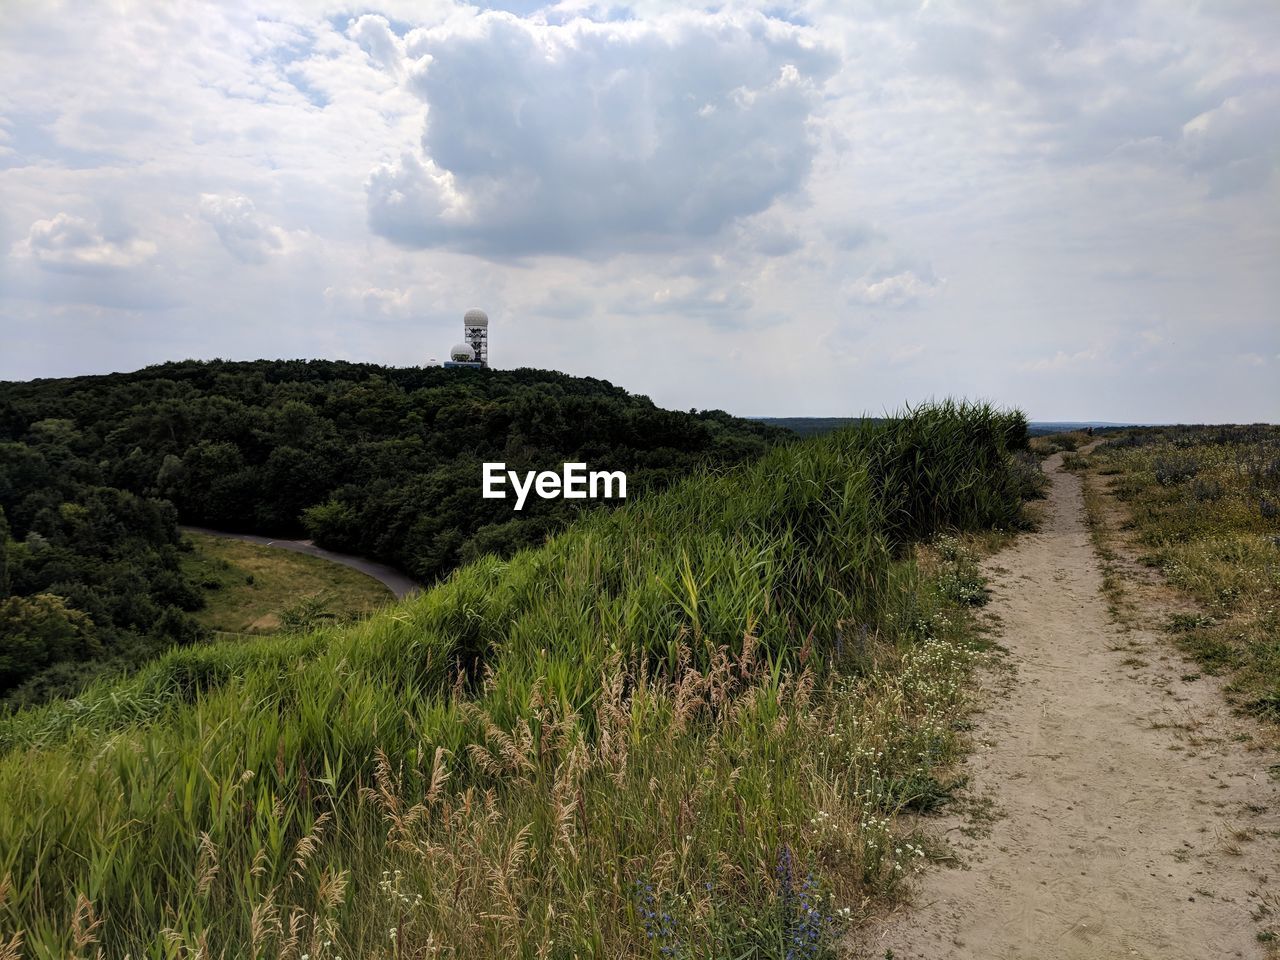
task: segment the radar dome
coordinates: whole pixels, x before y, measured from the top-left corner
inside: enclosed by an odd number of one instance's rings
[[[474,326],[487,327],[488,323],[488,318],[486,313],[482,310],[474,308],[467,311],[464,316],[464,325],[469,326]]]
[[[452,360],[456,362],[471,362],[475,360],[475,354],[473,349],[469,344],[461,343],[451,348],[450,355]]]

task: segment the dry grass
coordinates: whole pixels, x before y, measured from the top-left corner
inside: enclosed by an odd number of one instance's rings
[[[1156,570],[1200,612],[1171,615],[1166,625],[1178,646],[1196,658],[1208,673],[1230,675],[1229,691],[1237,704],[1259,716],[1280,722],[1280,521],[1274,504],[1280,503],[1280,429],[1269,427],[1204,427],[1131,430],[1100,446],[1091,457],[1094,465],[1086,477],[1086,507],[1103,562],[1106,594],[1122,619],[1130,612],[1116,550],[1118,537],[1148,567]]]

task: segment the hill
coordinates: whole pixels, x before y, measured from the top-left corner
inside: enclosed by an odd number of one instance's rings
[[[512,470],[548,469],[567,461],[586,461],[594,469],[626,470],[630,495],[662,487],[703,464],[723,466],[758,456],[784,432],[716,411],[670,412],[605,381],[527,369],[507,371],[395,368],[330,361],[185,362],[121,374],[0,384],[0,616],[6,628],[0,646],[0,696],[25,683],[33,700],[74,688],[99,664],[134,665],[175,643],[191,643],[202,635],[194,614],[205,601],[179,561],[185,548],[177,523],[281,537],[309,536],[324,547],[393,564],[423,583],[439,578],[464,560],[535,545],[595,502],[531,499],[518,515],[507,501],[479,497],[481,462],[505,461]]]
[[[986,600],[962,530],[989,537],[1018,525],[1028,479],[1023,418],[980,407],[947,406],[774,448],[756,462],[727,470],[700,469],[667,490],[584,516],[542,547],[464,565],[439,586],[352,627],[173,651],[122,683],[97,685],[78,699],[0,719],[0,891],[0,935],[24,941],[27,957],[66,957],[98,944],[106,956],[517,957],[829,957],[842,930],[896,894],[924,851],[893,827],[899,809],[927,809],[945,798],[975,639],[965,609]]]

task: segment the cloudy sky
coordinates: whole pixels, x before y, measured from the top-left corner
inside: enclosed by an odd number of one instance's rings
[[[1019,405],[1037,419],[1280,421],[1280,5],[1271,0],[962,3],[825,0],[718,6],[515,2],[488,8],[425,0],[341,4],[5,1],[0,12],[0,380],[104,372],[180,358],[332,357],[410,366],[448,355],[468,306],[489,311],[494,365],[546,367],[605,378],[669,407],[718,407],[743,415],[841,415],[955,394]]]

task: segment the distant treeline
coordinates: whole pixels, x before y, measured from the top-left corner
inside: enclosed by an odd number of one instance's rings
[[[201,604],[200,593],[180,574],[178,522],[279,536],[309,536],[324,546],[389,562],[427,583],[472,557],[534,545],[592,502],[532,499],[518,515],[509,501],[480,498],[480,463],[498,459],[521,471],[554,468],[568,460],[627,472],[631,497],[685,475],[698,463],[732,464],[759,455],[786,432],[718,411],[672,412],[601,380],[535,370],[404,369],[331,361],[186,362],[126,374],[0,384],[0,694],[42,675],[59,689],[82,671],[67,664],[145,658],[156,646],[191,639],[196,628],[185,612]]]
[[[1091,429],[1098,433],[1113,431],[1126,428],[1130,425],[1125,424],[1091,421],[1031,421],[1028,428],[1029,435],[1033,437],[1050,435]]]
[[[782,428],[802,437],[827,433],[855,423],[881,423],[883,418],[863,417],[755,417],[750,419],[772,426]],[[1028,426],[1028,436],[1042,436],[1092,428],[1099,432],[1114,431],[1128,426],[1123,424],[1078,421],[1064,422],[1047,422],[1031,422]]]
[[[757,417],[752,419],[773,427],[785,429],[801,437],[805,437],[828,433],[849,425],[863,422],[874,423],[880,422],[880,418],[846,417]]]

